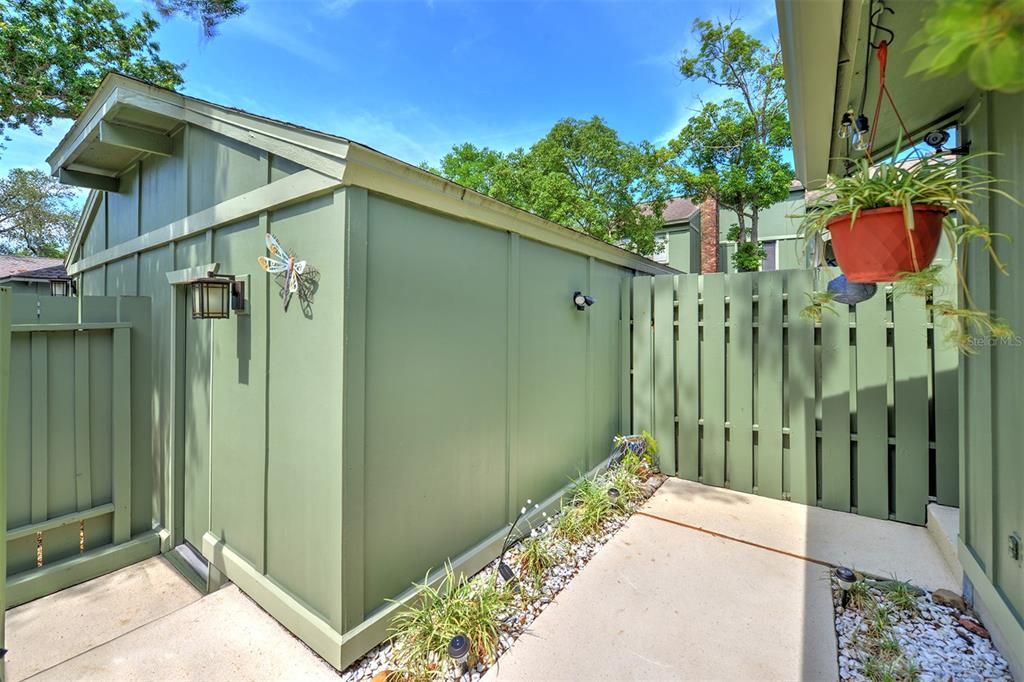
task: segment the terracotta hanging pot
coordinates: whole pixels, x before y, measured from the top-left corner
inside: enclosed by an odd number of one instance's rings
[[[886,207],[860,211],[851,229],[850,214],[829,221],[828,225],[836,259],[840,268],[850,282],[862,283],[895,281],[902,272],[918,272],[928,267],[934,259],[942,232],[943,219],[947,212],[941,205],[913,205],[914,229],[907,231],[902,207]]]

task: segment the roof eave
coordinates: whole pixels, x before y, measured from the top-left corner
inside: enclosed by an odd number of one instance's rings
[[[832,146],[834,113],[836,99],[837,73],[843,24],[844,0],[776,0],[778,22],[791,124],[796,175],[809,190],[820,187],[827,177]]]

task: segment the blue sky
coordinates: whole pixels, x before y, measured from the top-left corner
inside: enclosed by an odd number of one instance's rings
[[[532,144],[560,118],[600,115],[626,139],[663,142],[676,133],[694,106],[697,95],[715,96],[703,86],[682,80],[674,63],[691,42],[690,27],[694,18],[740,16],[742,25],[767,40],[776,32],[774,0],[696,0],[612,2],[582,1],[451,2],[443,0],[374,1],[370,0],[251,0],[245,16],[225,22],[218,37],[204,41],[196,24],[178,18],[165,23],[157,34],[165,58],[186,63],[184,93],[351,138],[412,163],[435,162],[454,144],[467,141],[504,150]],[[45,159],[71,123],[59,121],[41,137],[20,130],[0,157],[0,173],[14,166],[44,167]],[[125,11],[136,13],[148,6],[145,0],[115,0]]]

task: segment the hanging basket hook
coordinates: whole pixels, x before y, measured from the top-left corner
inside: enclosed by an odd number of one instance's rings
[[[873,48],[877,50],[884,44],[892,45],[895,38],[894,32],[878,23],[879,17],[885,13],[895,15],[895,11],[892,8],[884,6],[882,3],[878,3],[880,8],[872,12],[869,23],[869,32],[868,30],[869,45]],[[888,38],[884,39],[877,44],[871,41],[878,31],[888,34]]]

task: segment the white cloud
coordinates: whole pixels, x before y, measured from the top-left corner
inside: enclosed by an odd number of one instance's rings
[[[448,120],[442,125],[428,118],[423,111],[415,107],[409,107],[403,110],[393,111],[384,116],[363,110],[336,114],[327,118],[324,126],[313,126],[369,146],[414,165],[425,161],[434,164],[456,144],[468,142],[502,151],[509,151],[521,146],[529,146],[547,132],[549,125],[528,123],[498,128],[483,127],[465,120]]]
[[[252,14],[250,12],[238,19],[235,25],[238,29],[259,40],[275,47],[293,56],[317,65],[331,72],[340,72],[342,66],[334,54],[317,46],[314,40],[304,38],[301,33],[310,33],[313,27],[307,22],[305,31],[281,21],[279,17],[257,17]]]

